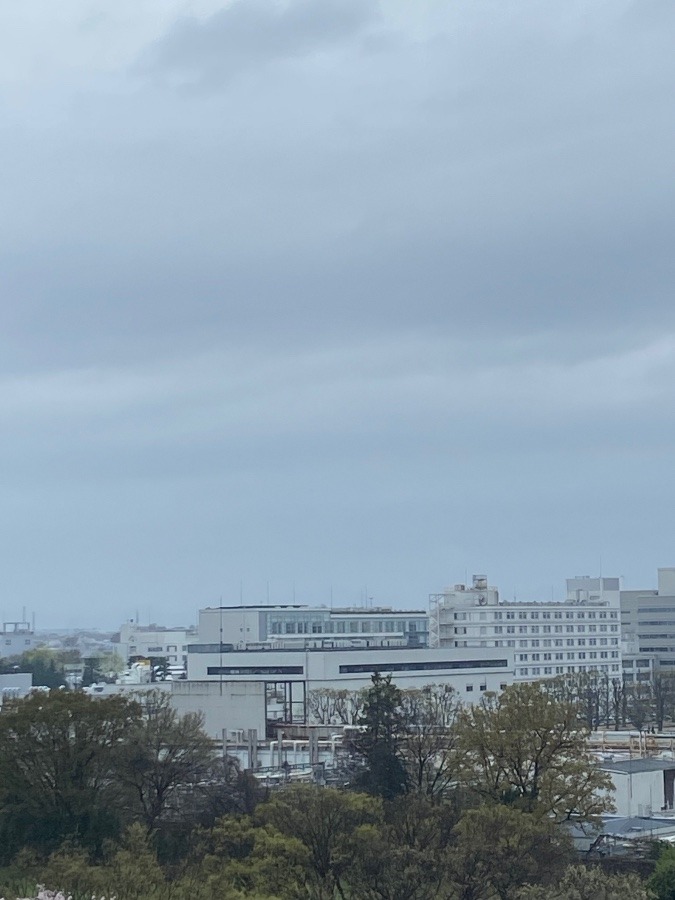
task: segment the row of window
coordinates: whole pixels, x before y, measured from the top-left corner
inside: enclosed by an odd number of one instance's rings
[[[509,620],[560,620],[564,618],[568,620],[601,619],[618,619],[618,611],[586,611],[566,612],[558,611],[554,612],[520,611],[510,610],[508,611],[497,611],[490,613],[486,611],[478,611],[478,621],[485,621],[492,620],[496,621]],[[475,619],[475,612],[458,611],[453,614],[454,621],[465,621],[469,619]]]
[[[544,661],[549,661],[553,658],[556,660],[564,660],[562,659],[572,660],[576,658],[580,660],[585,660],[588,654],[588,659],[597,659],[618,658],[618,651],[591,651],[586,654],[585,650],[577,653],[567,651],[566,655],[561,652],[556,652],[555,654],[547,653],[518,654],[518,662],[539,661],[542,657]]]
[[[270,633],[274,635],[289,634],[334,634],[407,633],[424,632],[424,623],[416,621],[394,620],[378,620],[374,621],[362,620],[332,621],[308,620],[296,620],[292,621],[285,620],[281,621],[270,621]]]
[[[619,629],[619,625],[588,625],[576,625],[578,626],[569,625],[564,627],[564,633],[585,633],[598,633],[606,633],[608,630],[613,633],[617,633]],[[517,633],[522,634],[536,634],[563,633],[563,625],[557,625],[555,626],[535,626],[517,626]],[[492,630],[496,634],[501,634],[503,633],[512,634],[516,633],[516,626],[494,626]],[[479,627],[479,632],[481,635],[489,633],[487,627]],[[455,633],[467,633],[467,628],[455,628]],[[657,635],[654,637],[661,637]]]
[[[609,669],[613,672],[618,672],[619,668],[618,663],[610,666],[584,665],[580,665],[576,666],[572,665],[565,666],[543,667],[543,672],[541,667],[526,667],[518,670],[518,675],[523,676],[537,676],[542,674],[547,675],[555,675],[579,673]]]
[[[505,667],[509,664],[506,659],[498,659],[476,660],[465,660],[422,662],[398,662],[384,663],[380,666],[372,664],[348,664],[339,666],[340,674],[355,673],[366,673],[378,671],[383,672],[431,671],[492,668]]]
[[[517,642],[518,647],[523,648],[531,647],[536,648],[541,646],[546,647],[579,646],[607,646],[608,644],[612,646],[618,646],[619,642],[619,638],[584,638],[568,639],[564,642],[562,638],[554,639],[528,639],[516,641],[512,640],[494,640],[494,646],[500,646],[515,647]],[[645,648],[642,652],[648,652]],[[483,641],[480,645],[484,645]]]

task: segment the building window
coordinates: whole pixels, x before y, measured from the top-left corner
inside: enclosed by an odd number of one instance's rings
[[[471,684],[467,684],[465,687],[466,692],[473,692],[473,685]]]

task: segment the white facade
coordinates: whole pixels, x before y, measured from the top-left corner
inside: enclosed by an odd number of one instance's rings
[[[487,691],[499,691],[513,680],[513,653],[507,649],[438,649],[398,647],[394,648],[344,648],[328,650],[235,650],[219,652],[208,645],[197,644],[190,647],[188,658],[188,684],[192,681],[263,682],[288,682],[304,684],[306,690],[325,688],[359,690],[370,685],[372,673],[390,674],[399,688],[420,688],[433,683],[450,684],[468,701]]]
[[[171,704],[182,715],[192,712],[200,712],[204,718],[203,727],[208,736],[222,741],[223,733],[230,738],[238,732],[255,729],[262,740],[266,736],[266,711],[265,686],[263,682],[248,681],[211,681],[177,681],[172,683]]]
[[[644,758],[605,763],[600,767],[611,776],[614,787],[612,794],[617,814],[628,817],[632,816],[645,817],[658,816],[659,812],[673,809],[675,770],[675,761]]]
[[[6,658],[18,656],[34,648],[37,644],[30,623],[22,621],[20,622],[5,622],[0,633],[0,658]]]
[[[452,648],[485,648],[506,649],[514,654],[514,681],[530,681],[563,675],[595,671],[612,678],[621,677],[622,667],[621,652],[619,580],[615,578],[574,578],[567,581],[567,600],[559,602],[500,602],[497,589],[488,587],[484,576],[474,576],[473,586],[467,590],[462,584],[431,597],[431,634],[436,646]]]
[[[352,643],[364,646],[428,646],[429,616],[424,610],[394,610],[390,608],[343,608],[311,607],[300,605],[208,607],[199,611],[200,643],[227,643],[238,649],[253,644],[261,644],[279,648],[327,647],[338,644]]]
[[[134,657],[146,658],[161,657],[166,658],[170,666],[187,667],[188,644],[197,641],[197,633],[195,628],[163,628],[155,625],[149,626],[141,626],[134,622],[127,622],[120,627],[119,652],[125,662]]]
[[[675,670],[675,568],[658,568],[657,589],[623,590],[620,595],[622,635],[629,649],[626,674],[636,680],[649,680],[649,670],[666,669]]]

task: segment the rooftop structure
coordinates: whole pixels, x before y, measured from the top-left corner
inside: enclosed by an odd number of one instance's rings
[[[34,628],[31,623],[25,620],[17,621],[9,621],[3,622],[0,634],[0,658],[6,658],[20,655],[36,646]]]
[[[226,643],[240,649],[253,645],[282,648],[354,646],[401,646],[422,647],[428,645],[429,617],[425,610],[395,610],[388,607],[366,608],[341,608],[313,607],[302,605],[262,605],[207,608],[200,610],[199,618],[200,643]]]

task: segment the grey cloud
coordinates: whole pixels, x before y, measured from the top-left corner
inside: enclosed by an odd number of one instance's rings
[[[166,35],[154,45],[139,63],[139,69],[177,86],[216,86],[224,84],[240,73],[258,68],[270,62],[307,56],[335,46],[353,38],[379,19],[377,0],[290,0],[284,4],[261,0],[236,0],[202,22],[194,18],[185,18],[175,23]]]
[[[4,85],[0,237],[0,469],[4,501],[0,519],[6,594],[29,604],[53,594],[88,614],[94,595],[110,610],[160,597],[167,616],[223,593],[236,599],[242,577],[251,603],[263,597],[268,576],[277,600],[297,581],[299,601],[327,598],[330,580],[340,601],[357,602],[363,582],[382,601],[424,604],[425,592],[484,568],[501,587],[559,586],[572,571],[596,571],[601,548],[604,570],[648,586],[656,566],[670,564],[675,369],[673,129],[670,92],[675,73],[667,26],[673,4],[463,0],[450,4],[395,4],[337,4],[235,4],[202,21],[178,20],[135,68],[90,77],[86,51],[66,73],[27,87],[15,95]],[[192,92],[165,89],[183,78],[196,80]]]

